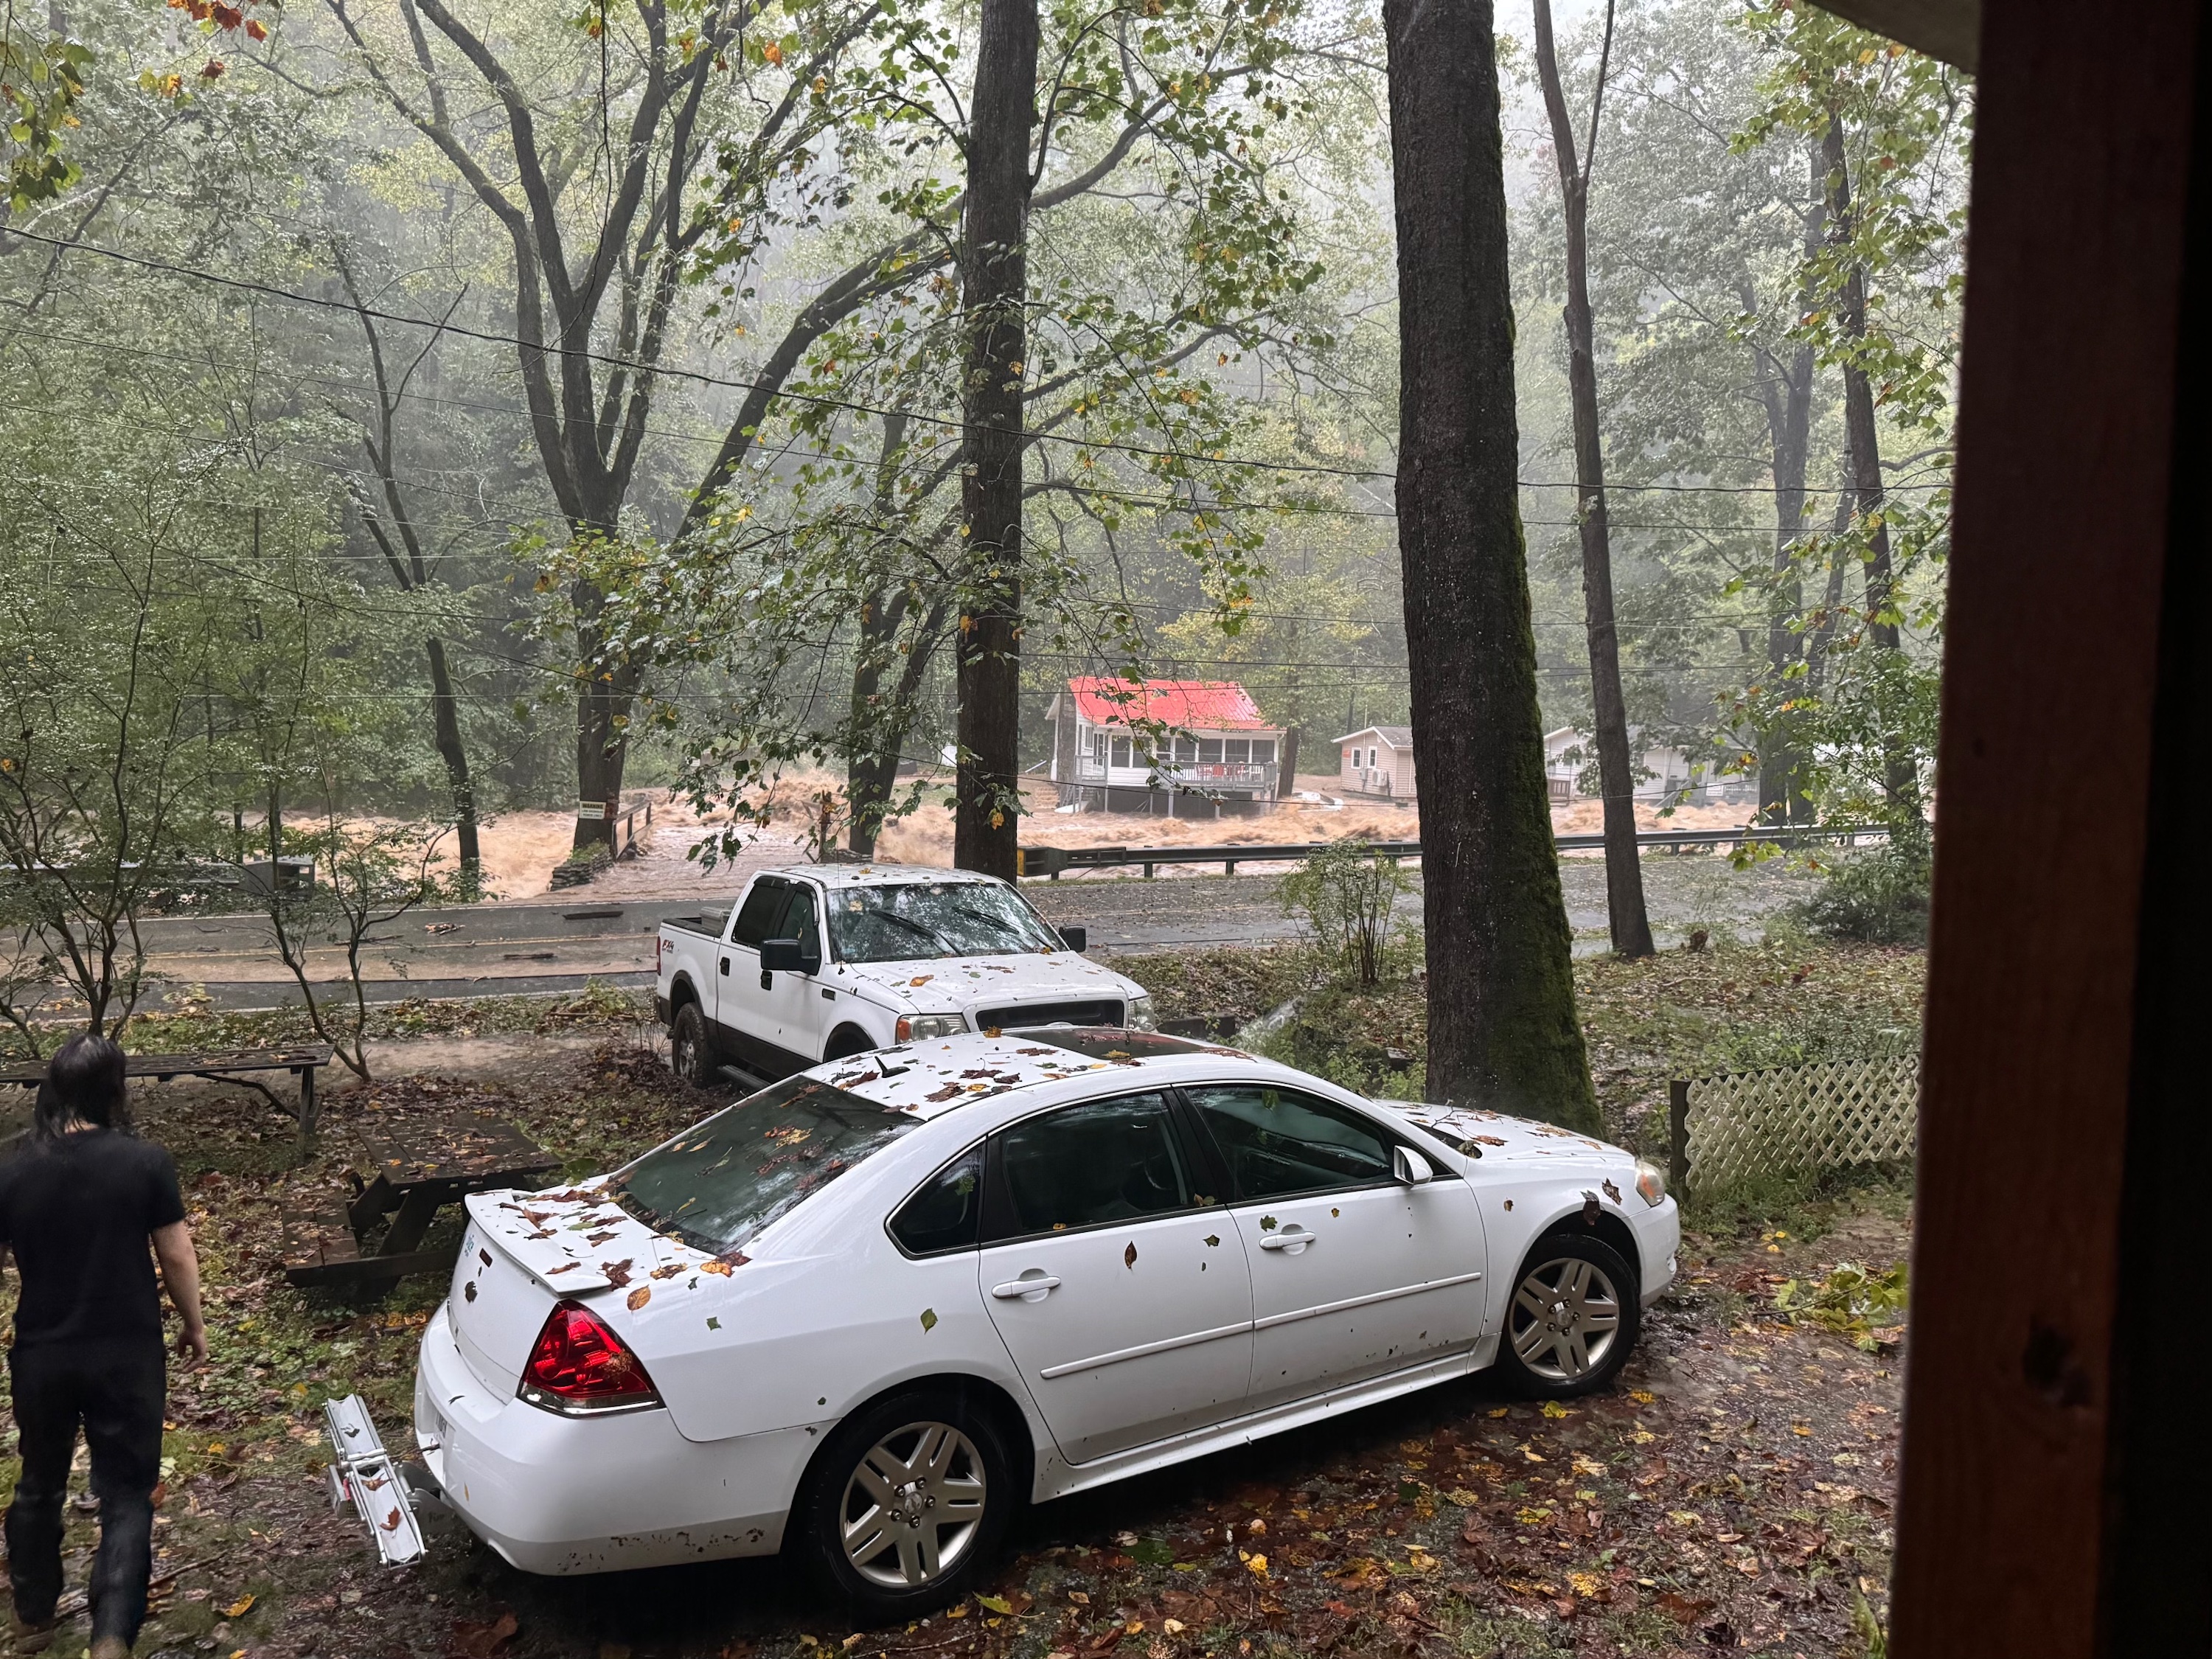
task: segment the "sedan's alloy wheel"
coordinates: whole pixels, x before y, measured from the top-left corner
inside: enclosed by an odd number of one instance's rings
[[[1548,1382],[1571,1383],[1603,1364],[1618,1337],[1621,1318],[1620,1297],[1609,1276],[1598,1265],[1578,1257],[1562,1256],[1534,1267],[1524,1277],[1516,1292],[1508,1336],[1518,1358],[1531,1375]]]
[[[967,1436],[950,1424],[927,1421],[908,1424],[885,1435],[861,1458],[848,1481],[839,1510],[841,1544],[851,1568],[870,1583],[889,1589],[912,1589],[928,1584],[957,1570],[978,1536],[988,1498],[984,1460]]]

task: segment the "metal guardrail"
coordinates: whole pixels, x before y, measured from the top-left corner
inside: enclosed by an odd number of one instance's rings
[[[1331,842],[1297,843],[1188,846],[1059,848],[1045,846],[1018,849],[1018,875],[1057,879],[1065,871],[1138,866],[1147,879],[1162,866],[1221,864],[1226,873],[1233,873],[1238,863],[1304,861],[1340,844]],[[1730,848],[1753,842],[1788,848],[1821,844],[1856,845],[1888,838],[1886,826],[1750,826],[1729,829],[1645,831],[1638,836],[1639,848],[1673,851]],[[1393,861],[1422,855],[1419,840],[1377,841],[1363,843],[1374,854]],[[1603,849],[1604,835],[1595,832],[1555,836],[1553,843],[1559,853]]]

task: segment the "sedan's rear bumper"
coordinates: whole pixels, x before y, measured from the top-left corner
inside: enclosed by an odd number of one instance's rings
[[[580,1574],[771,1553],[780,1548],[787,1513],[818,1437],[801,1427],[701,1443],[684,1439],[664,1409],[589,1418],[567,1418],[489,1391],[463,1360],[442,1306],[425,1328],[418,1367],[415,1402],[416,1441],[449,1508],[486,1543],[520,1570],[544,1574]]]

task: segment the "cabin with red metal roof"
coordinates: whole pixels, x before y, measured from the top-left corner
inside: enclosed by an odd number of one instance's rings
[[[1285,730],[1270,725],[1243,687],[1235,681],[1143,680],[1086,675],[1072,678],[1047,709],[1054,733],[1051,772],[1061,805],[1091,810],[1148,812],[1178,817],[1256,815],[1271,811],[1279,792],[1279,766]]]

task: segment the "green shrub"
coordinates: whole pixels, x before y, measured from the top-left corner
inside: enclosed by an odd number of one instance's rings
[[[1854,854],[1834,866],[1818,892],[1792,908],[1796,916],[1810,932],[1828,939],[1887,945],[1921,945],[1927,940],[1929,912],[1931,863],[1923,848],[1895,843]]]
[[[1411,879],[1397,863],[1374,851],[1364,837],[1351,837],[1337,842],[1279,880],[1277,891],[1286,915],[1304,921],[1340,978],[1364,988],[1381,984],[1390,960],[1397,897],[1411,890]]]

